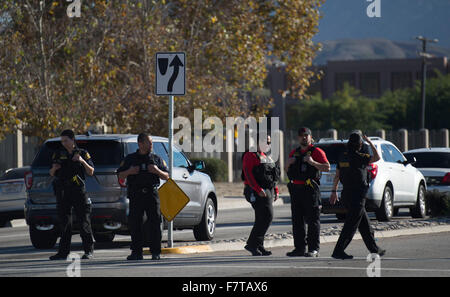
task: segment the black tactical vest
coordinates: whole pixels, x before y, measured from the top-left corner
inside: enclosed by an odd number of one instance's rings
[[[161,183],[158,175],[148,172],[147,165],[156,165],[155,156],[151,153],[147,155],[142,155],[137,152],[131,155],[131,166],[139,166],[140,170],[138,175],[128,175],[127,180],[129,188],[133,188],[152,187],[157,186]]]
[[[298,147],[295,151],[293,155],[295,161],[288,169],[287,175],[290,180],[296,180],[305,181],[309,179],[313,179],[317,182],[321,181],[320,180],[321,174],[319,170],[315,167],[306,162],[303,161],[303,159],[307,154],[311,155],[317,147],[311,146],[306,152],[302,153],[301,151],[301,147]]]
[[[370,183],[370,175],[368,174],[367,165],[362,162],[363,153],[356,151],[350,151],[348,152],[344,152],[339,161],[339,172],[340,170],[339,178],[344,187],[349,188],[353,188],[368,187]]]
[[[85,159],[87,159],[87,151],[83,150],[84,149],[75,148],[71,155],[66,149],[55,152],[52,158],[52,162],[61,165],[61,168],[57,170],[55,174],[57,182],[67,183],[72,181],[74,186],[84,186],[85,180],[85,171],[83,166],[80,162],[76,162],[72,161],[73,155],[78,154]]]
[[[267,188],[271,189],[275,187],[276,183],[280,177],[280,169],[278,165],[269,157],[262,154],[258,152],[253,152],[258,158],[260,160],[260,164],[254,167],[252,171],[254,177],[256,181],[261,188]],[[241,174],[241,179],[245,181],[245,176],[243,170]],[[246,154],[244,153],[243,157]]]

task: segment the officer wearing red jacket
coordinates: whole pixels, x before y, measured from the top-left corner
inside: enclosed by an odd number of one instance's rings
[[[300,146],[290,153],[288,163],[286,167],[287,175],[290,180],[288,187],[291,199],[292,223],[295,249],[286,255],[292,257],[297,256],[318,257],[320,245],[320,192],[319,187],[321,170],[326,172],[330,170],[330,165],[324,151],[312,145],[312,139],[311,132],[309,128],[304,127],[299,129],[298,134]],[[306,234],[306,223],[308,226],[308,231]],[[308,246],[308,251],[306,254],[306,246]]]
[[[280,170],[277,164],[267,155],[263,151],[269,151],[267,146],[259,144],[257,152],[246,152],[243,156],[243,170],[242,177],[245,183],[244,194],[246,198],[251,204],[255,212],[255,221],[246,245],[245,249],[252,253],[253,256],[270,256],[272,253],[264,248],[264,237],[273,219],[273,202],[277,200],[279,193],[276,183],[279,180]],[[271,144],[270,135],[267,138],[267,145]]]

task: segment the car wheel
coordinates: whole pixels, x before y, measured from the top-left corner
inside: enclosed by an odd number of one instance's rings
[[[386,186],[383,193],[383,197],[382,202],[380,207],[376,212],[376,217],[378,221],[388,221],[392,218],[394,210],[393,203],[393,198],[392,189],[388,186]]]
[[[345,221],[346,217],[346,214],[344,213],[337,213],[335,214],[337,219],[340,221]]]
[[[418,190],[418,192],[416,204],[414,207],[410,208],[410,212],[412,217],[415,218],[424,218],[426,215],[426,210],[425,193],[425,189],[424,187],[421,183]]]
[[[213,239],[215,234],[216,220],[216,209],[214,203],[209,197],[206,202],[204,212],[200,224],[194,227],[193,231],[195,239],[198,241],[208,241]]]
[[[111,242],[114,240],[115,234],[112,232],[107,232],[103,233],[93,233],[93,236],[96,242],[101,243],[106,243]]]
[[[30,239],[32,243],[33,246],[37,249],[50,249],[54,247],[56,243],[57,239],[56,231],[52,230],[48,231],[43,231],[37,230],[34,226],[30,226],[29,229]]]
[[[12,227],[11,221],[9,220],[0,220],[0,228],[7,227]]]

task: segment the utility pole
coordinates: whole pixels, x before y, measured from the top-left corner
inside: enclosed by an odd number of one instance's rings
[[[428,39],[422,36],[419,36],[415,38],[422,42],[422,50],[423,51],[418,54],[423,58],[422,65],[422,71],[421,92],[422,101],[421,116],[421,129],[425,129],[425,119],[426,97],[426,81],[427,63],[426,59],[432,57],[432,55],[431,55],[426,52],[427,48],[427,42],[436,43],[439,41],[436,39]]]

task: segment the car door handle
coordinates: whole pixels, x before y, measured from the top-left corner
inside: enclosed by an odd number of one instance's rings
[[[185,173],[181,176],[185,179],[189,178],[187,177],[189,176]]]

